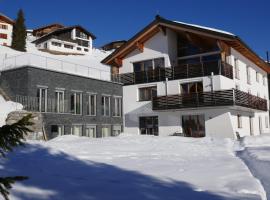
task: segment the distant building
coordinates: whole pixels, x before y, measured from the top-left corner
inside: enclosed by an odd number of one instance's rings
[[[63,27],[57,29],[57,25],[52,26],[52,24],[50,28],[47,27],[42,29],[37,29],[33,31],[33,35],[39,38],[37,38],[37,39],[32,42],[38,47],[36,48],[50,51],[67,53],[82,54],[91,54],[92,52],[92,41],[97,38],[91,33],[84,28],[78,25],[75,26]],[[49,30],[54,30],[50,32],[49,31]]]
[[[12,34],[14,21],[8,17],[4,15],[1,12],[0,15],[0,45],[11,46],[12,38]]]
[[[122,45],[126,43],[126,40],[119,40],[117,41],[113,41],[102,46],[101,49],[106,50],[104,51],[114,50],[118,48]]]

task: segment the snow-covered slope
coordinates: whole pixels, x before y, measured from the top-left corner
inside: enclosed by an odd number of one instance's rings
[[[53,69],[59,71],[57,68],[61,68],[62,71],[70,72],[75,71],[81,75],[87,75],[88,72],[90,77],[92,73],[95,79],[96,78],[108,80],[110,77],[110,67],[101,63],[101,59],[102,60],[112,52],[97,49],[93,49],[92,55],[56,55],[45,52],[40,51],[29,41],[27,41],[27,52],[22,52],[16,51],[8,47],[0,46],[0,70],[4,68],[9,68],[16,67],[16,65],[25,65],[29,64],[43,68]]]
[[[36,200],[46,199],[63,200],[150,200],[247,200],[264,198],[264,191],[261,185],[251,174],[241,160],[233,154],[233,142],[229,140],[212,140],[208,138],[199,139],[193,138],[171,137],[137,136],[124,136],[99,139],[90,139],[85,137],[67,136],[62,136],[48,142],[29,142],[25,148],[21,148],[8,155],[8,160],[2,162],[1,167],[3,175],[24,175],[29,176],[29,180],[16,184],[11,193],[11,199]]]

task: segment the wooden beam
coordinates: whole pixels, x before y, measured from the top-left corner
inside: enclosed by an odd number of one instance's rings
[[[145,51],[144,50],[144,44],[138,41],[136,43],[136,48],[141,52]]]
[[[115,58],[114,61],[117,65],[118,66],[120,66],[121,67],[123,63],[121,58]]]
[[[166,27],[162,26],[160,26],[158,27],[161,32],[162,32],[165,37],[167,33],[167,31]]]

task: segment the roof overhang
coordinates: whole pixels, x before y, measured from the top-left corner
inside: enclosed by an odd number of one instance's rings
[[[9,24],[12,24],[12,26],[15,22],[13,20],[6,16],[2,14],[0,14],[0,21],[3,21]]]
[[[197,34],[216,39],[222,41],[242,54],[264,70],[270,74],[270,68],[268,64],[263,60],[245,43],[241,39],[235,35],[224,32],[219,32],[214,30],[188,24],[176,22],[162,18],[158,16],[153,21],[124,44],[119,48],[117,49],[111,54],[101,61],[103,63],[109,65],[121,67],[121,60],[130,53],[136,49],[140,50],[140,46],[138,44],[144,45],[143,44],[157,33],[161,31],[164,32],[164,28],[168,28],[174,30],[182,31]]]

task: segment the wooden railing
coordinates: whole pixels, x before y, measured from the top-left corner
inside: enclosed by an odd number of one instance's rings
[[[165,110],[178,109],[191,108],[221,106],[231,106],[235,105],[254,109],[266,111],[268,110],[267,105],[267,100],[263,99],[239,90],[233,89],[228,90],[223,90],[211,92],[203,92],[180,95],[159,96],[152,99],[152,110]]]
[[[170,80],[190,78],[197,77],[210,76],[213,71],[213,75],[222,75],[227,77],[233,80],[233,70],[232,66],[224,62],[219,61],[212,61],[181,65],[169,68],[159,68],[152,70],[143,71],[131,73],[128,73],[112,75],[112,81],[123,83],[124,85],[128,85],[152,82],[165,81],[167,77]]]

